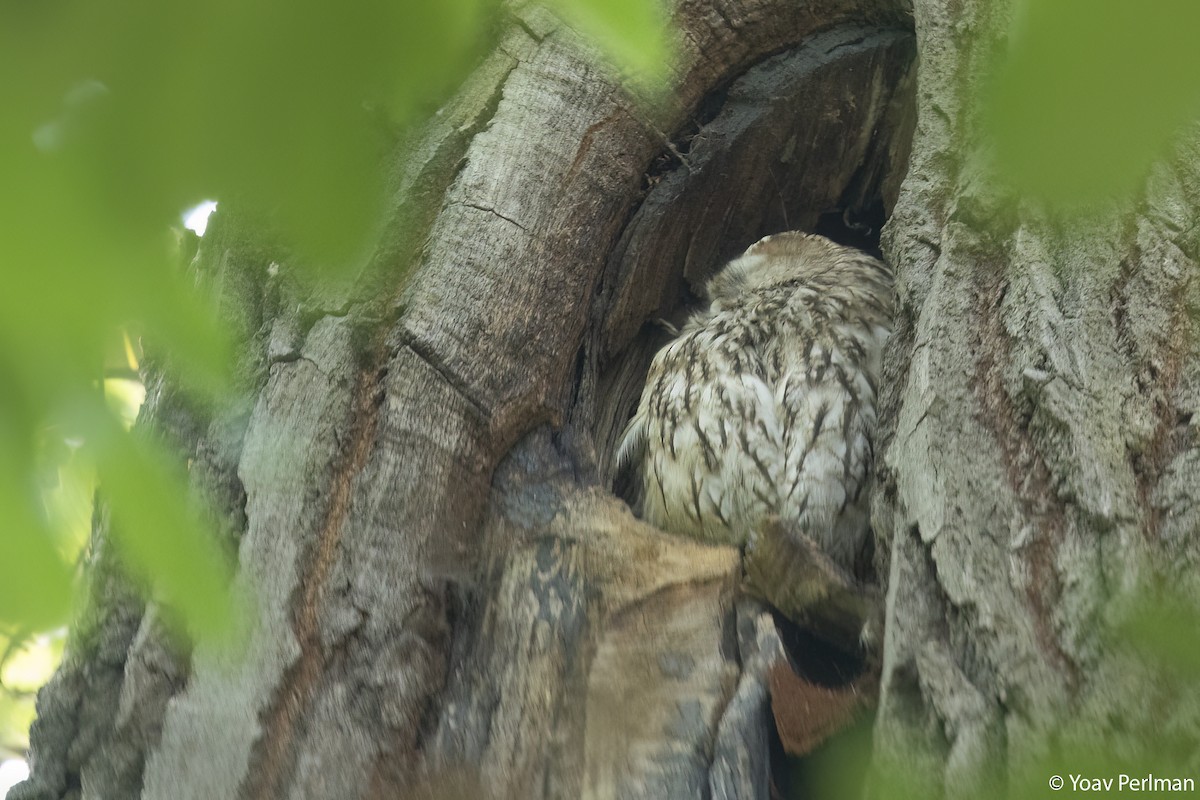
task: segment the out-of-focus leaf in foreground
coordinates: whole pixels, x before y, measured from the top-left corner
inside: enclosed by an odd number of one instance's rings
[[[483,41],[493,3],[488,0],[445,0],[404,3],[375,0],[339,5],[306,0],[245,3],[221,0],[196,7],[128,0],[100,5],[77,2],[0,5],[0,64],[21,81],[5,81],[0,96],[25,112],[13,127],[13,141],[32,161],[34,172],[44,173],[46,160],[62,161],[61,187],[80,197],[81,212],[103,225],[144,233],[146,225],[165,226],[180,210],[206,197],[234,198],[269,215],[282,234],[313,259],[332,266],[347,265],[378,220],[381,157],[389,143],[385,134],[433,107],[465,74]],[[14,150],[6,146],[4,161],[17,160]]]
[[[1161,0],[1151,3],[1131,3],[1120,0],[1022,0],[1004,58],[997,66],[985,109],[985,120],[995,140],[998,164],[1003,174],[1018,190],[1067,207],[1083,207],[1136,189],[1154,159],[1161,157],[1181,126],[1200,115],[1200,50],[1193,41],[1200,26],[1200,5],[1192,0]]]
[[[1200,629],[1200,610],[1195,603],[1181,593],[1167,591],[1155,593],[1147,592],[1140,596],[1119,630],[1127,642],[1156,664],[1178,675],[1188,677],[1193,686],[1200,685],[1200,647],[1194,633]]]
[[[44,629],[65,619],[74,569],[63,519],[38,478],[65,467],[61,496],[88,496],[97,484],[110,507],[117,545],[190,624],[209,630],[221,614],[221,569],[188,507],[185,475],[150,437],[132,437],[102,402],[104,347],[120,329],[135,329],[170,365],[173,380],[198,401],[216,402],[231,386],[232,336],[196,287],[195,278],[174,261],[166,233],[181,211],[208,197],[227,200],[270,227],[271,239],[289,246],[297,264],[355,270],[380,222],[385,156],[397,132],[430,114],[472,67],[496,28],[499,0],[370,0],[342,5],[312,0],[218,0],[199,6],[131,0],[53,0],[41,3],[0,2],[0,176],[0,265],[0,507],[0,630]],[[661,3],[638,0],[554,0],[552,6],[631,74],[660,76],[666,73],[666,12]]]
[[[227,330],[172,257],[167,231],[183,209],[208,196],[231,197],[261,215],[307,262],[347,266],[377,219],[385,133],[427,111],[463,76],[485,35],[491,0],[441,0],[416,3],[366,2],[342,6],[309,1],[249,3],[218,0],[201,8],[127,0],[100,6],[69,0],[40,4],[0,3],[0,171],[6,185],[0,199],[0,262],[5,266],[0,302],[0,504],[6,523],[0,534],[0,627],[38,630],[64,621],[69,604],[73,567],[50,492],[72,487],[88,494],[96,481],[108,499],[122,550],[194,625],[209,629],[220,614],[220,571],[186,505],[185,477],[151,441],[131,438],[100,400],[105,344],[130,323],[169,358],[176,379],[198,400],[214,400],[230,386],[231,340]],[[47,489],[38,478],[58,469],[65,437],[96,475]]]
[[[669,6],[662,0],[546,0],[545,5],[561,17],[576,30],[599,46],[617,67],[625,71],[628,80],[634,89],[655,91],[662,88],[674,59],[673,41],[670,37]]]
[[[123,546],[122,553],[145,574],[153,576],[156,590],[166,603],[188,621],[193,632],[211,635],[219,634],[231,611],[225,589],[229,576],[198,514],[191,509],[181,488],[185,483],[181,468],[167,451],[150,438],[129,435],[107,415],[92,421],[91,429],[96,432],[97,473],[112,516],[112,524]]]

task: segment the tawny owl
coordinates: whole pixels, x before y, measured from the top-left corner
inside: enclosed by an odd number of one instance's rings
[[[640,402],[619,446],[617,461],[641,472],[642,517],[660,528],[714,542],[740,544],[768,516],[775,515],[810,537],[840,568],[853,572],[868,532],[867,483],[872,462],[881,349],[891,329],[892,273],[880,260],[817,235],[789,232],[764,238],[718,272],[706,285],[710,307],[693,315],[676,338],[655,355]]]

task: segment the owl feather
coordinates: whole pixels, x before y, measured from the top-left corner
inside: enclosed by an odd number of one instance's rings
[[[639,470],[642,517],[662,529],[716,543],[741,544],[771,517],[811,538],[841,568],[852,572],[868,537],[867,486],[872,463],[881,351],[891,329],[893,280],[888,266],[867,254],[816,235],[791,232],[765,237],[714,275],[705,287],[710,305],[692,315],[677,337],[655,355],[636,411],[623,435],[616,461]]]

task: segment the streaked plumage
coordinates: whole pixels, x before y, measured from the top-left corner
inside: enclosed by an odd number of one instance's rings
[[[795,523],[843,568],[852,569],[868,532],[867,482],[873,457],[872,442],[882,347],[891,329],[892,272],[878,259],[820,236],[791,232],[764,238],[718,272],[706,286],[710,307],[691,316],[678,337],[655,355],[638,408],[623,436],[616,459],[640,471],[643,518],[663,529],[715,542],[738,544],[769,514]]]

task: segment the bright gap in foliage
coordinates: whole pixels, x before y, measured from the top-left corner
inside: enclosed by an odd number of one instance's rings
[[[0,794],[6,794],[10,788],[28,777],[29,769],[27,762],[22,759],[11,759],[0,762]]]
[[[199,236],[203,236],[206,230],[209,218],[213,212],[217,207],[217,201],[204,201],[198,205],[185,211],[183,215],[183,223],[186,229],[191,230]]]

